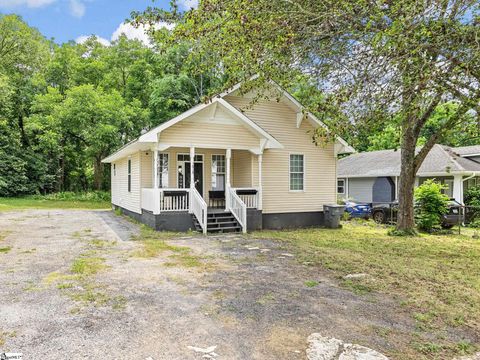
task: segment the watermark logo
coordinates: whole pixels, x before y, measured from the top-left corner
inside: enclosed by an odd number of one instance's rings
[[[23,354],[19,353],[1,353],[0,356],[0,360],[22,360],[23,356]]]

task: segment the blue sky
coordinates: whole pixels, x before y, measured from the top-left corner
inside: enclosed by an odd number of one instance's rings
[[[48,38],[54,38],[57,43],[61,43],[94,34],[108,41],[112,40],[112,35],[117,36],[122,32],[131,37],[142,38],[142,32],[122,24],[129,17],[131,10],[142,10],[151,5],[168,8],[169,0],[134,0],[14,0],[0,0],[0,13],[6,14],[13,13],[20,15],[31,26],[35,27]],[[180,6],[186,9],[197,4],[196,0],[179,0]]]

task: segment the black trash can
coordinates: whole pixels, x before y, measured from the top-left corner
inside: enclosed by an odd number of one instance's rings
[[[325,227],[328,228],[336,229],[337,228],[341,228],[340,221],[343,214],[345,210],[345,206],[343,205],[332,204],[330,205],[324,205],[324,217]]]

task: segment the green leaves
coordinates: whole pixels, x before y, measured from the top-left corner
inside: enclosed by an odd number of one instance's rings
[[[440,225],[442,216],[448,212],[448,196],[442,193],[447,188],[440,183],[432,179],[431,178],[415,189],[415,198],[417,210],[417,225],[420,230],[428,231],[429,232]]]

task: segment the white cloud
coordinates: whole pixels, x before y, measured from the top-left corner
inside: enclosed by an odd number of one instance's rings
[[[98,42],[105,46],[109,46],[110,44],[110,42],[106,39],[98,36],[92,35],[90,36],[84,35],[77,37],[75,41],[80,44],[81,44],[87,41],[91,36],[95,36]]]
[[[85,6],[81,1],[77,0],[70,0],[69,5],[70,12],[72,16],[79,18],[82,18],[84,15],[86,10]]]
[[[111,41],[117,40],[123,34],[129,39],[136,39],[142,41],[146,46],[151,46],[151,42],[147,33],[148,27],[144,25],[140,25],[139,27],[135,27],[128,23],[123,22],[118,27],[114,32],[111,37]],[[169,29],[173,29],[174,25],[161,22],[155,25],[155,29],[159,29],[163,27]]]
[[[9,8],[20,6],[26,6],[30,8],[37,8],[52,4],[53,3],[57,1],[55,0],[0,0],[0,7]]]
[[[198,9],[198,0],[182,0],[178,1],[179,6],[184,10],[189,10],[192,8],[196,9],[197,7]]]
[[[76,42],[81,44],[88,40],[91,36],[95,36],[98,42],[105,46],[109,46],[112,42],[118,40],[123,33],[128,39],[134,39],[139,40],[148,46],[153,46],[146,32],[147,27],[143,25],[137,28],[127,23],[121,23],[113,33],[111,37],[110,41],[102,37],[95,35],[84,35],[80,36],[75,39]],[[174,24],[168,24],[162,22],[155,25],[155,29],[165,28],[169,29],[173,29]]]

